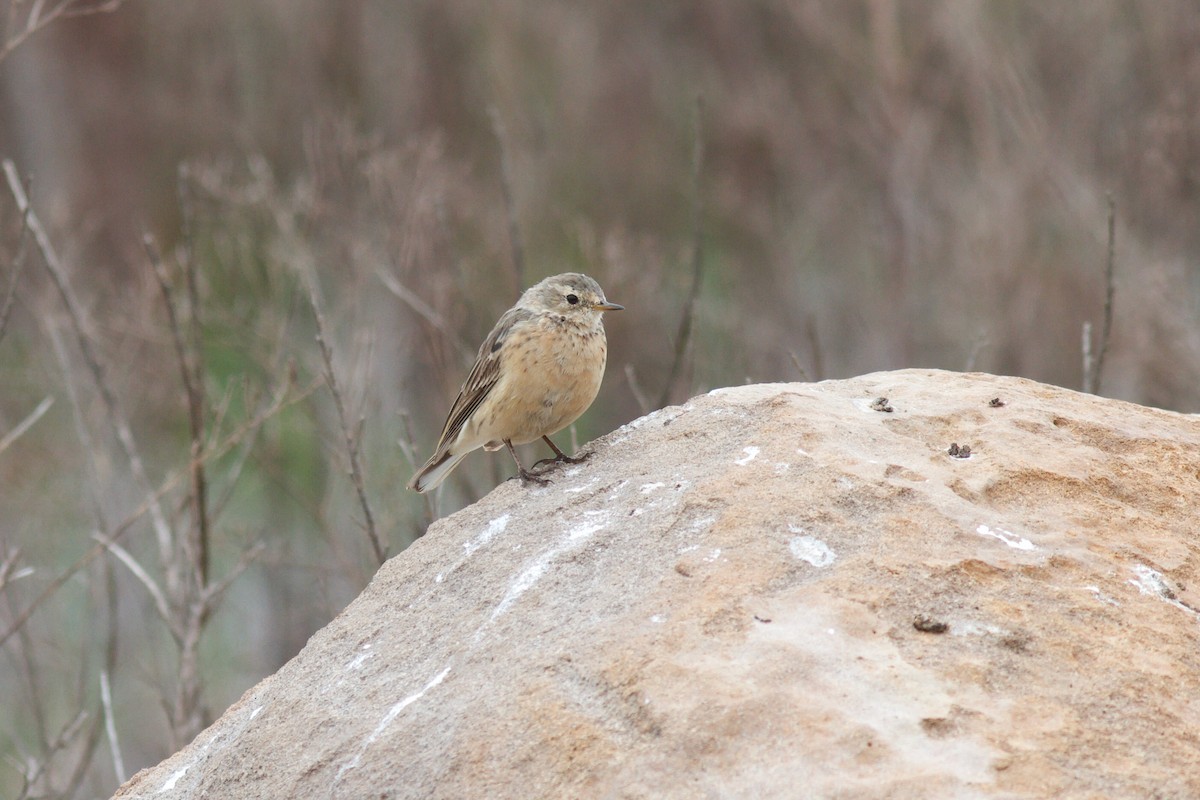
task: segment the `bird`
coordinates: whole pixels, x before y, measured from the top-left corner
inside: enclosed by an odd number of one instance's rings
[[[534,469],[545,463],[578,463],[587,457],[573,458],[562,452],[549,437],[576,421],[590,407],[598,392],[606,366],[607,344],[602,318],[604,312],[624,310],[623,306],[608,301],[597,281],[582,273],[566,273],[548,277],[527,289],[514,306],[504,313],[479,348],[477,358],[448,414],[435,451],[409,482],[407,487],[421,493],[434,490],[469,453],[481,447],[490,452],[506,446],[515,461],[522,483],[546,484],[549,480],[524,468],[513,446],[543,439],[557,455],[534,463]]]

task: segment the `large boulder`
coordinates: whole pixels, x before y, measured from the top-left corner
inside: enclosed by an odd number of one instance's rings
[[[383,566],[365,592],[276,674],[257,685],[189,746],[121,787],[119,798],[715,798],[1200,797],[1200,594],[1192,589],[1200,562],[1200,419],[1012,378],[911,369],[814,384],[753,385],[719,390],[639,419],[597,441],[587,463],[559,468],[544,489],[506,482],[476,504],[434,524],[424,538]]]

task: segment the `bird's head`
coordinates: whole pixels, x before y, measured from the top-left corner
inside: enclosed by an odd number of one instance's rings
[[[601,288],[595,280],[581,273],[565,273],[547,278],[527,290],[522,297],[520,305],[536,310],[552,312],[569,318],[584,315],[598,315],[605,311],[623,310],[623,306],[607,301]]]

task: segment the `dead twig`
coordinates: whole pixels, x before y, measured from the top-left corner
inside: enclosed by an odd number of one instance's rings
[[[644,392],[636,376],[635,369],[631,362],[627,362],[624,367],[624,372],[627,383],[642,415],[648,414],[652,410],[649,401]]]
[[[152,501],[149,510],[164,563],[169,565],[172,542],[172,532],[160,505],[151,490],[151,485],[126,418],[120,411],[114,394],[107,380],[106,374],[87,333],[82,306],[75,296],[64,268],[37,215],[32,209],[14,164],[6,158],[2,164],[9,187],[20,213],[27,215],[28,225],[46,268],[66,308],[79,348],[107,411],[108,418],[125,453],[135,480]],[[172,585],[174,576],[168,573],[168,586]]]
[[[1105,278],[1106,292],[1103,324],[1100,340],[1100,349],[1097,357],[1095,371],[1095,392],[1099,393],[1101,386],[1101,381],[1104,364],[1110,341],[1115,293],[1115,235],[1116,213],[1115,201],[1110,191],[1107,197],[1108,205],[1107,245]]]
[[[0,340],[4,337],[16,296],[16,289],[19,278],[23,270],[27,251],[28,235],[28,210],[21,213],[21,224],[18,236],[17,251],[13,259],[8,283],[3,301],[0,305]],[[26,195],[29,192],[28,181],[26,187]]]
[[[231,586],[250,566],[254,564],[265,550],[266,546],[264,541],[257,541],[241,553],[238,561],[221,580],[214,583],[207,587],[204,595],[203,600],[212,610],[216,609],[224,595]]]
[[[788,350],[788,355],[793,365],[797,370],[802,380],[806,382],[811,381],[806,371],[802,365],[798,356],[793,350]]]
[[[39,420],[53,404],[54,400],[52,396],[47,396],[28,416],[0,439],[0,454],[7,449]]]
[[[692,279],[676,338],[674,357],[658,405],[663,408],[669,403],[690,342],[694,317],[701,285],[703,260],[702,237],[702,215],[703,211],[701,185],[704,155],[703,122],[703,97],[697,94],[695,102],[693,129],[691,231],[692,247]]]
[[[78,0],[63,0],[46,13],[42,14],[43,2],[35,2],[19,31],[15,34],[8,33],[16,22],[16,8],[19,3],[12,3],[3,43],[0,47],[0,63],[32,36],[59,19],[114,12],[123,4],[124,0],[113,0],[89,5]]]
[[[97,543],[65,570],[48,583],[28,605],[18,613],[11,616],[12,622],[0,635],[0,647],[24,626],[33,613],[60,590],[73,576],[86,567],[97,557],[108,550],[108,543],[119,541],[156,504],[165,496],[176,489],[188,474],[183,472],[176,472],[170,476],[148,497],[121,522],[113,528],[107,539],[107,543]],[[207,451],[201,458],[209,462],[222,457],[241,442],[250,431],[258,429],[263,423],[283,410],[305,400],[323,384],[324,380],[316,380],[294,395],[289,396],[290,384],[275,400],[270,406],[251,419],[246,421],[220,443]]]
[[[1084,320],[1081,327],[1081,350],[1083,363],[1082,368],[1082,391],[1091,393],[1091,389],[1094,385],[1094,360],[1092,352],[1092,324],[1090,320]]]
[[[507,221],[513,268],[517,295],[524,290],[525,259],[523,244],[517,219],[515,199],[512,187],[512,172],[509,148],[506,136],[506,129],[498,110],[494,106],[489,108],[489,115],[499,150],[500,160],[500,180]]]
[[[105,547],[125,566],[143,586],[152,599],[156,610],[173,635],[177,640],[182,638],[182,633],[177,628],[175,616],[172,612],[171,605],[163,591],[140,563],[129,552],[116,542],[96,531],[91,538]]]
[[[419,464],[411,416],[406,410],[402,409],[399,412],[404,430],[404,436],[398,439],[398,445],[409,464],[411,470],[415,471]],[[437,519],[437,509],[435,503],[435,493],[421,493],[424,502],[425,512],[425,528],[416,532],[416,537],[423,535],[425,529]]]
[[[56,355],[62,368],[67,392],[70,399],[72,416],[80,441],[91,458],[91,465],[89,485],[93,510],[99,531],[107,529],[106,515],[100,487],[100,470],[97,454],[83,418],[83,412],[75,387],[65,346],[56,324],[51,323],[47,326]],[[101,559],[99,565],[105,601],[104,652],[103,671],[112,675],[118,664],[118,595],[114,572],[108,560]],[[90,765],[101,734],[100,717],[94,714],[82,747],[74,748],[75,765],[65,785],[54,788],[63,796],[73,796],[84,779]]]
[[[1100,393],[1102,372],[1106,354],[1108,350],[1111,332],[1115,291],[1115,201],[1110,191],[1107,195],[1108,214],[1107,219],[1107,242],[1105,276],[1106,291],[1103,320],[1100,334],[1099,349],[1094,359],[1092,355],[1092,327],[1090,321],[1084,321],[1082,335],[1083,363],[1083,388],[1085,392],[1096,394]]]
[[[356,434],[351,426],[334,367],[334,355],[327,337],[325,322],[315,276],[305,275],[310,302],[315,318],[317,330],[316,339],[322,357],[325,381],[332,394],[350,465],[350,474],[365,520],[365,529],[378,564],[383,564],[387,557],[387,549],[383,544],[377,531],[374,517],[366,492],[360,457],[361,436]],[[365,420],[360,419],[359,426],[360,432]]]
[[[109,744],[110,754],[118,783],[123,783],[127,776],[116,730],[108,670],[102,670],[100,674],[100,687],[101,705],[104,716],[104,725]]]
[[[189,167],[184,163],[178,168],[176,184],[177,199],[181,215],[181,237],[176,260],[182,266],[187,315],[186,331],[171,311],[172,303],[169,282],[153,239],[146,233],[143,239],[167,307],[185,392],[189,423],[192,488],[191,494],[193,514],[190,540],[198,586],[207,587],[210,571],[211,517],[208,498],[209,482],[206,470],[197,457],[205,448],[205,417],[207,411],[203,330],[197,268],[193,253],[193,216]]]
[[[46,751],[41,759],[27,767],[23,776],[25,784],[17,800],[22,800],[32,796],[38,782],[47,768],[52,757],[57,753],[69,747],[76,738],[89,716],[87,712],[81,709],[76,714],[46,746]]]
[[[100,461],[96,447],[86,424],[83,410],[76,386],[73,369],[60,331],[61,325],[56,321],[47,319],[44,325],[62,372],[64,385],[70,405],[73,423],[84,453],[90,457],[89,488],[94,514],[101,530],[106,530],[108,526],[105,520],[104,492],[101,486]]]
[[[31,575],[33,571],[32,567],[17,568],[17,563],[22,551],[17,547],[12,547],[4,556],[3,560],[0,560],[0,592],[3,592],[9,582]]]
[[[813,372],[812,381],[821,381],[824,377],[824,368],[822,350],[820,342],[818,329],[814,318],[810,315],[806,321],[806,332],[809,340],[813,361]]]
[[[207,585],[209,573],[209,549],[210,531],[207,500],[208,484],[204,466],[198,457],[204,448],[204,400],[199,335],[194,329],[198,311],[198,299],[195,295],[195,277],[189,274],[186,280],[193,328],[190,344],[185,342],[182,326],[179,321],[169,279],[156,244],[150,234],[144,233],[143,244],[161,292],[183,384],[188,414],[190,442],[191,500],[193,516],[189,540],[196,585],[203,588]],[[185,273],[195,273],[189,258],[185,263]]]
[[[471,363],[477,353],[454,331],[440,314],[404,285],[392,275],[381,268],[375,273],[385,287],[437,330],[452,344],[466,363]]]

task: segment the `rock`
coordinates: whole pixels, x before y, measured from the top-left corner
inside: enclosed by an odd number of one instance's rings
[[[559,469],[545,489],[506,482],[479,502],[435,524],[424,538],[383,566],[365,592],[281,670],[252,689],[188,747],[122,786],[119,798],[561,798],[829,797],[850,798],[1200,798],[1200,535],[1200,419],[1012,378],[911,369],[814,384],[755,385],[719,390],[637,420],[595,442],[591,460]]]

